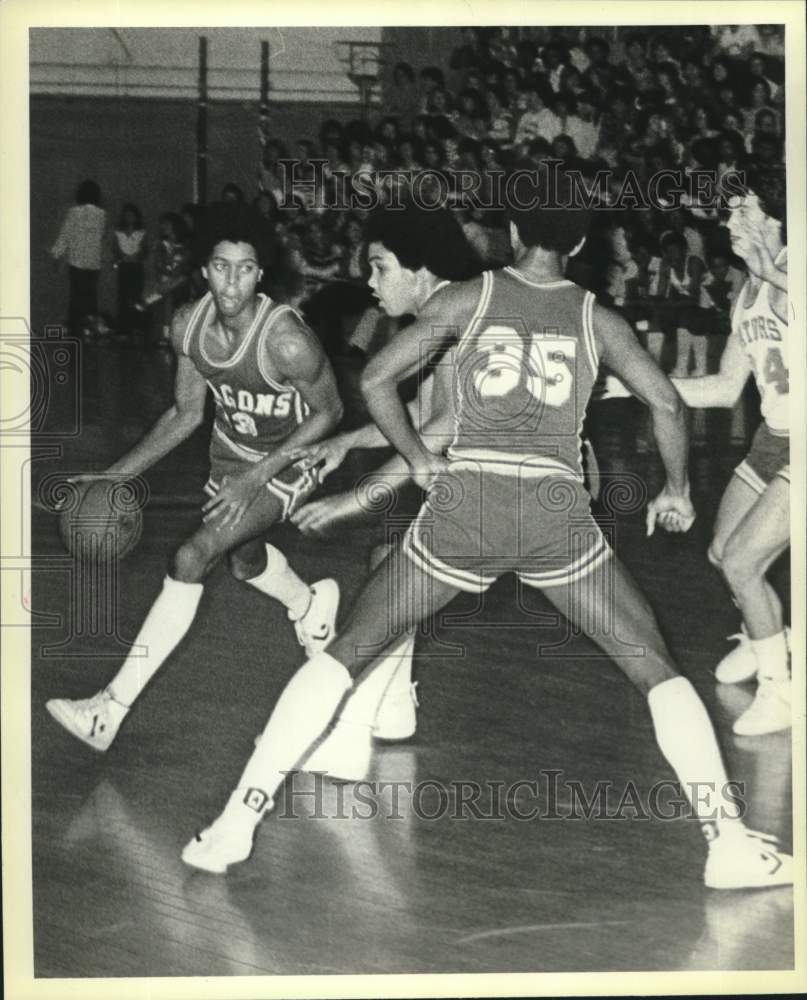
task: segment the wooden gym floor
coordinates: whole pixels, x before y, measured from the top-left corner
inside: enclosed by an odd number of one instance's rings
[[[149,688],[107,755],[97,755],[62,731],[43,709],[48,697],[87,697],[111,678],[160,587],[170,551],[194,528],[205,474],[206,434],[202,431],[148,475],[151,493],[142,540],[120,566],[116,585],[87,599],[60,545],[53,516],[35,509],[32,662],[33,867],[36,976],[46,977],[215,976],[283,973],[554,972],[632,970],[787,969],[793,967],[793,901],[790,889],[716,893],[701,885],[705,848],[695,821],[630,818],[549,818],[545,795],[551,771],[560,772],[555,811],[568,817],[572,781],[591,794],[597,781],[611,782],[611,807],[633,786],[646,804],[654,782],[672,777],[656,746],[644,699],[581,637],[551,655],[536,652],[565,635],[540,595],[531,593],[520,608],[513,578],[499,580],[479,610],[471,597],[461,596],[418,644],[419,726],[412,742],[378,750],[373,777],[395,784],[377,791],[374,819],[350,789],[324,782],[315,800],[313,778],[301,775],[259,831],[253,856],[224,878],[195,873],[178,859],[185,841],[218,813],[279,693],[303,658],[282,608],[218,569],[211,575],[194,627]],[[691,474],[698,519],[688,536],[644,536],[642,511],[618,515],[618,551],[651,601],[682,670],[698,688],[716,722],[732,778],[745,783],[749,825],[791,841],[790,733],[744,740],[731,736],[731,721],[752,699],[750,687],[718,689],[711,675],[739,621],[726,591],[705,558],[716,503],[743,448],[730,444],[727,420],[715,415],[693,453]],[[171,359],[167,353],[121,345],[83,345],[74,378],[82,400],[80,434],[60,439],[60,457],[33,463],[35,485],[45,472],[100,469],[130,446],[164,409],[170,397]],[[336,576],[348,604],[365,574],[368,536],[359,530],[318,542],[283,527],[272,536],[304,579]],[[661,483],[657,458],[636,446],[634,406],[618,400],[593,407],[591,426],[603,471],[628,471],[643,478],[651,491]],[[476,819],[460,806],[461,781],[503,788],[538,780],[540,818]],[[52,400],[47,429],[56,434],[68,420],[68,398]],[[449,797],[441,802],[436,785],[420,786],[419,816],[406,789],[428,781],[441,783]],[[775,586],[787,597],[788,563],[776,567]],[[525,811],[536,802],[522,785],[514,806]],[[494,811],[490,790],[478,802],[482,813]]]

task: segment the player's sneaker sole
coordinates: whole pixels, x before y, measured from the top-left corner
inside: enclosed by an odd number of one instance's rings
[[[733,725],[733,732],[740,736],[756,736],[765,735],[789,729],[792,725],[791,687],[790,681],[773,681],[762,677],[753,703],[736,720]]]

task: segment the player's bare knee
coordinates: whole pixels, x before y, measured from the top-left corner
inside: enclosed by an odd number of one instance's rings
[[[264,568],[265,561],[245,559],[245,558],[231,554],[228,558],[228,565],[229,571],[234,578],[240,581],[246,581],[254,578],[260,575]]]
[[[205,547],[195,540],[191,540],[182,544],[175,553],[172,560],[171,574],[173,578],[181,582],[192,583],[200,583],[206,574],[211,555],[205,551]]]
[[[759,568],[756,560],[748,557],[747,552],[739,545],[729,545],[725,551],[722,563],[722,571],[731,590],[736,596],[741,596],[745,590],[757,580],[760,574]]]

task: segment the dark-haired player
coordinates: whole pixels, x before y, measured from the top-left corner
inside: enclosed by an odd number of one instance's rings
[[[545,176],[540,189],[524,174],[512,194],[510,229],[515,265],[437,290],[421,310],[415,322],[369,363],[362,382],[368,406],[377,424],[407,462],[416,481],[431,490],[404,543],[370,577],[333,644],[307,661],[287,685],[222,815],[184,848],[185,862],[217,873],[249,856],[256,827],[286,775],[327,726],[342,699],[369,665],[366,649],[382,649],[393,641],[395,631],[417,625],[463,591],[482,593],[503,573],[515,571],[524,583],[542,589],[550,601],[607,653],[647,698],[658,744],[680,781],[710,845],[704,878],[714,888],[791,883],[793,860],[744,827],[730,792],[720,752],[707,712],[690,682],[677,672],[647,602],[609,548],[590,511],[581,468],[579,430],[600,362],[608,365],[651,410],[654,430],[667,474],[667,484],[647,509],[648,532],[658,523],[672,532],[686,530],[694,519],[687,482],[687,442],[683,407],[673,386],[637,344],[630,326],[618,315],[597,305],[592,295],[564,278],[567,257],[586,239],[587,213],[573,206],[569,180],[560,174]],[[445,458],[430,450],[409,422],[397,392],[398,382],[420,371],[446,342],[454,346],[435,372],[450,377],[454,436]]]
[[[752,373],[760,394],[763,420],[756,432],[749,453],[735,470],[721,501],[709,553],[710,561],[723,573],[742,615],[742,632],[738,634],[739,644],[717,665],[716,676],[721,683],[737,683],[757,677],[758,685],[755,700],[733,724],[737,735],[762,735],[791,727],[792,721],[788,638],[779,597],[765,576],[769,567],[789,547],[789,341],[786,258],[787,250],[783,236],[786,210],[784,173],[771,170],[750,180],[751,188],[745,196],[735,198],[728,224],[733,251],[745,260],[750,274],[736,301],[731,318],[731,332],[717,374],[673,381],[685,402],[692,407],[733,407]]]
[[[332,636],[338,598],[336,581],[325,580],[309,587],[295,573],[280,550],[259,540],[270,526],[288,517],[317,484],[316,472],[295,466],[284,449],[315,442],[335,426],[342,412],[333,374],[318,342],[295,310],[256,291],[263,275],[262,264],[273,249],[256,218],[244,208],[221,205],[208,211],[199,248],[209,292],[175,314],[171,337],[178,360],[174,403],[139,443],[105,471],[124,478],[142,473],[184,441],[202,422],[207,391],[214,393],[216,408],[210,448],[210,473],[202,525],[175,551],[162,589],[137,635],[133,649],[112,681],[93,697],[81,700],[53,699],[45,707],[71,733],[98,751],[107,750],[135,699],[188,630],[194,618],[208,573],[225,554],[232,574],[285,605],[308,655],[323,647]]]
[[[368,218],[363,232],[371,271],[369,284],[387,316],[399,319],[418,315],[434,294],[451,281],[465,280],[482,272],[482,265],[453,213],[447,208],[427,210],[410,202],[394,212],[378,209]],[[400,741],[415,733],[417,703],[412,675],[415,636],[410,633],[394,643],[342,707],[333,730],[302,765],[307,770],[328,772],[331,776],[355,781],[365,777],[370,762],[373,738]],[[304,533],[315,534],[354,519],[368,520],[368,498],[375,488],[397,494],[396,521],[411,498],[400,491],[411,482],[410,471],[402,456],[396,455],[363,480],[364,488],[321,498],[302,505],[291,519]],[[389,443],[375,424],[370,423],[292,454],[308,467],[318,466],[322,479],[340,465],[350,449],[385,447]],[[431,376],[422,383],[409,411],[417,430],[431,440],[447,409],[432,398],[440,388]]]

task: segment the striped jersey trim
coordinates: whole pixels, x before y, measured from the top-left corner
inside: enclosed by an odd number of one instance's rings
[[[561,474],[583,483],[583,476],[577,471],[559,460],[546,456],[472,448],[457,448],[450,446],[445,454],[452,463],[477,463],[486,467],[489,471],[509,476],[544,476]]]
[[[596,380],[599,367],[599,358],[594,331],[593,316],[593,309],[595,301],[595,295],[588,290],[583,298],[582,322],[583,337],[592,373]]]
[[[182,345],[183,353],[188,354],[192,337],[197,334],[198,330],[206,326],[210,318],[208,314],[212,312],[215,308],[212,294],[208,291],[196,304],[191,314],[187,323]]]
[[[482,286],[476,309],[465,329],[459,338],[457,344],[458,349],[469,334],[476,326],[485,313],[491,297],[493,288],[493,273],[490,271],[484,271],[481,276],[482,278]]]
[[[484,316],[492,294],[493,286],[493,275],[491,271],[483,271],[482,276],[482,286],[476,309],[464,331],[458,339],[454,352],[454,360],[458,363],[463,342],[476,327],[480,320]],[[459,378],[455,378],[456,402],[454,417],[454,445],[459,437],[464,399]]]
[[[533,587],[546,588],[571,584],[585,577],[611,557],[612,552],[602,535],[597,543],[588,550],[582,557],[563,569],[544,573],[534,573],[517,572],[518,577],[526,584]]]
[[[465,592],[480,593],[488,589],[496,580],[496,576],[459,569],[448,564],[439,559],[422,544],[417,536],[419,516],[406,533],[402,547],[404,552],[416,566],[428,575],[440,580]]]
[[[511,266],[506,266],[502,269],[512,277],[529,286],[534,288],[547,289],[553,289],[567,287],[575,284],[568,279],[558,279],[547,282],[537,282],[529,279]]]
[[[265,295],[258,293],[261,301],[248,331],[235,353],[226,361],[214,361],[208,355],[205,349],[204,339],[209,327],[207,323],[200,328],[198,339],[199,351],[204,361],[213,368],[224,370],[232,369],[244,356],[257,331],[263,323],[269,310],[273,307],[274,303]]]
[[[757,493],[761,494],[765,492],[766,488],[766,483],[751,467],[746,460],[745,460],[734,469],[734,474],[753,490]]]
[[[287,304],[277,305],[262,330],[257,347],[257,360],[259,371],[263,379],[271,386],[283,392],[296,392],[293,386],[279,382],[266,372],[264,366],[264,344],[278,317],[290,312],[302,322],[302,318],[298,312]]]

